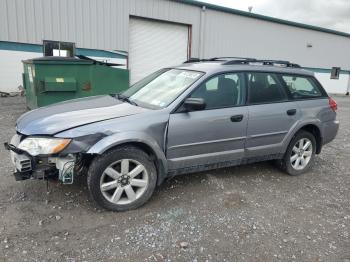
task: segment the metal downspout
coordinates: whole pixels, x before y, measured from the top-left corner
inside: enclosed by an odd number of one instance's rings
[[[205,58],[204,55],[204,51],[205,47],[204,43],[205,25],[205,16],[206,6],[202,6],[201,10],[200,21],[200,29],[199,46],[199,58],[201,59]]]
[[[349,96],[350,88],[350,71],[349,73],[348,82],[347,86],[347,90],[346,95]]]

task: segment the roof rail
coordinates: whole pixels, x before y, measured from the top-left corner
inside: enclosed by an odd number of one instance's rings
[[[230,57],[216,57],[209,59],[212,61],[219,61],[223,60],[224,61],[239,60],[252,60],[255,58],[239,57],[232,57],[228,56]]]
[[[301,68],[301,66],[297,64],[282,60],[273,60],[255,59],[251,59],[249,60],[232,60],[224,62],[223,65],[245,64],[258,64],[272,66],[280,66],[297,68]]]
[[[223,65],[232,65],[247,64],[245,65],[251,64],[255,64],[271,66],[278,66],[296,68],[301,68],[301,66],[297,64],[289,62],[290,61],[279,60],[259,59],[243,57],[212,57],[214,58],[203,59],[195,58],[191,58],[183,63],[205,62],[216,61],[221,61]]]
[[[189,58],[189,59],[183,62],[184,63],[190,63],[197,62],[201,62],[202,60],[198,58]]]
[[[254,58],[238,57],[215,57],[211,58],[202,59],[196,58],[190,58],[186,61],[182,63],[184,63],[204,62],[217,61],[233,61],[233,59],[240,60],[254,60]]]

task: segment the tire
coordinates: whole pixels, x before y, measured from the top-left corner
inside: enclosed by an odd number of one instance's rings
[[[283,171],[290,175],[295,176],[305,173],[311,169],[314,163],[315,154],[316,150],[316,139],[312,133],[302,130],[295,135],[289,144],[283,159],[281,160],[280,165]],[[308,142],[310,142],[310,147],[306,147]],[[300,147],[302,141],[303,145],[304,146]],[[303,150],[299,150],[303,148]],[[298,163],[299,160],[299,166]]]
[[[157,179],[157,173],[154,162],[150,158],[145,152],[135,147],[129,146],[124,146],[110,150],[94,159],[88,171],[87,182],[89,192],[92,198],[97,205],[107,210],[114,211],[123,211],[135,209],[146,203],[150,198],[155,190]]]

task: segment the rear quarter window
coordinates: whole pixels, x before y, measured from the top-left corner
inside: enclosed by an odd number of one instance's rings
[[[309,98],[313,98],[324,97],[325,95],[323,91],[319,85],[315,80],[313,77],[301,76],[283,75],[282,78],[284,81],[288,89],[291,94],[292,98],[297,99]]]

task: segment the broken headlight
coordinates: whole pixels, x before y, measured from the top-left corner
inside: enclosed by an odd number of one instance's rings
[[[55,154],[60,152],[70,143],[71,139],[54,138],[36,137],[30,137],[25,139],[19,144],[18,148],[23,150],[27,152],[31,155],[33,156],[42,155],[48,155]]]

